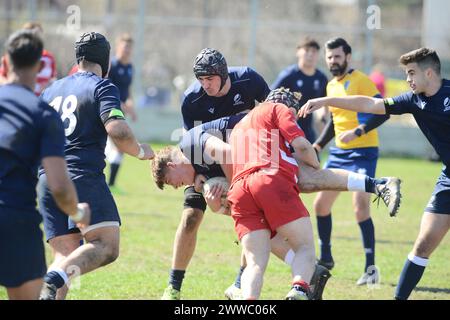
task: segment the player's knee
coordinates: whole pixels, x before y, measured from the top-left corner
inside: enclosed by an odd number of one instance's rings
[[[423,238],[421,238],[417,240],[417,241],[414,248],[413,253],[415,256],[423,258],[427,258],[430,256],[432,248],[431,250],[431,246],[430,243],[427,239]]]
[[[97,248],[94,254],[98,255],[99,263],[103,266],[107,265],[113,262],[118,259],[119,253],[119,242],[109,238],[102,238],[101,237],[88,241]]]
[[[353,204],[354,212],[359,215],[370,215],[370,197],[360,196],[362,197],[357,197]]]
[[[362,222],[370,218],[370,211],[369,207],[356,207],[354,208],[356,219],[359,222],[357,223]]]
[[[329,215],[330,211],[330,209],[321,202],[320,199],[316,199],[313,205],[316,215],[321,217]]]
[[[115,261],[119,256],[119,246],[114,244],[115,245],[109,245],[106,249],[104,253],[104,265],[110,264],[111,263]]]
[[[255,275],[260,275],[264,274],[267,264],[264,264],[263,262],[251,261],[253,262],[249,262],[246,268],[249,268],[249,271],[253,273]]]

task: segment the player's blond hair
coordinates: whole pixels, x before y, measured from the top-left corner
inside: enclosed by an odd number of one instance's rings
[[[152,163],[152,175],[154,179],[155,183],[159,189],[163,190],[164,188],[166,175],[169,162],[174,162],[175,155],[179,152],[181,152],[178,147],[172,146],[167,146],[157,152],[154,159]]]
[[[30,21],[26,23],[22,26],[22,29],[33,30],[37,30],[42,33],[43,33],[43,28],[41,24],[41,23],[34,21]]]

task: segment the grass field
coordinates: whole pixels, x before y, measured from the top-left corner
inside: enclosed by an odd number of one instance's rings
[[[126,193],[115,197],[122,217],[121,238],[121,254],[116,262],[81,278],[79,287],[71,290],[67,299],[159,299],[167,283],[171,260],[173,239],[179,220],[182,207],[183,191],[171,188],[161,191],[156,188],[152,180],[148,163],[126,157],[118,179],[118,187]],[[381,158],[379,162],[377,176],[395,175],[403,179],[403,201],[397,218],[390,218],[383,204],[378,208],[373,203],[372,210],[376,235],[376,263],[381,272],[381,284],[379,288],[357,287],[354,283],[363,272],[364,257],[359,230],[352,211],[350,194],[341,194],[333,210],[333,232],[332,236],[333,254],[336,264],[324,294],[324,299],[392,299],[400,271],[418,233],[422,212],[432,191],[442,165],[421,160]],[[186,275],[182,290],[182,299],[224,299],[223,292],[233,281],[239,266],[240,247],[234,243],[236,239],[232,218],[213,214],[207,210],[198,235],[197,248]],[[450,299],[450,272],[446,264],[450,259],[450,239],[448,234],[432,257],[418,288],[413,293],[410,299]],[[283,299],[289,289],[290,273],[288,267],[273,256],[265,275],[262,299]],[[310,210],[314,195],[305,195],[301,197]],[[4,289],[0,287],[0,299],[7,298]],[[47,249],[47,262],[52,261]],[[315,217],[312,220],[316,234]]]

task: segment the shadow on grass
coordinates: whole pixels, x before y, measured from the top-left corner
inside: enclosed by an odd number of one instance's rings
[[[450,294],[450,288],[441,288],[423,287],[417,287],[416,286],[415,291],[426,292],[439,293],[443,293]]]
[[[376,243],[385,244],[393,244],[410,245],[414,245],[414,242],[412,241],[397,241],[388,240],[376,239]],[[352,241],[361,241],[361,238],[357,237],[338,236],[333,236],[333,238],[338,239]]]
[[[413,290],[415,291],[422,292],[441,293],[450,294],[450,288],[442,288],[424,287],[417,287]],[[390,283],[389,285],[392,287],[396,287],[398,285],[396,284]]]

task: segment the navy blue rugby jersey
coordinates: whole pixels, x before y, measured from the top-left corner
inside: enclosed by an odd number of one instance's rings
[[[326,96],[326,88],[328,81],[326,75],[316,68],[315,74],[310,76],[303,73],[298,66],[298,64],[294,64],[289,66],[280,72],[277,78],[271,86],[271,90],[282,87],[288,88],[292,91],[297,91],[301,92],[302,96],[300,103],[302,105],[306,103],[310,99]],[[299,118],[297,122],[304,131],[308,140],[315,140],[315,135],[312,120],[312,114],[304,118]]]
[[[182,104],[182,113],[185,130],[188,130],[200,124],[224,117],[251,110],[255,107],[256,101],[260,102],[264,101],[270,91],[269,87],[263,78],[255,71],[248,67],[230,67],[228,69],[231,82],[231,87],[228,93],[221,97],[214,97],[208,96],[201,86],[199,81],[195,81],[184,93]]]
[[[450,173],[450,81],[443,78],[442,86],[435,95],[428,97],[422,94],[415,94],[411,92],[406,93],[393,98],[388,98],[384,100],[387,114],[398,114],[411,113],[415,119],[419,127],[441,158],[449,173]],[[411,147],[415,147],[412,143]]]
[[[231,116],[225,117],[214,120],[195,127],[186,132],[183,136],[179,146],[183,153],[190,161],[194,168],[196,174],[201,174],[209,178],[219,176],[225,176],[221,168],[220,164],[216,163],[211,159],[206,158],[204,154],[205,144],[209,137],[214,136],[226,142],[227,142],[229,135],[234,127],[246,114],[238,114]]]
[[[49,105],[36,97],[32,90],[17,84],[0,85],[0,207],[11,207],[35,212],[36,204],[36,189],[38,169],[42,159],[46,157],[64,157],[64,145],[65,139],[63,125],[59,116]]]
[[[111,66],[110,68],[108,77],[114,85],[118,88],[120,96],[120,101],[124,103],[128,99],[133,76],[133,67],[131,63],[126,65],[122,64],[117,58],[113,58],[111,62]]]
[[[105,157],[104,150],[106,145],[107,135],[105,125],[110,119],[115,118],[123,119],[123,114],[120,107],[119,92],[116,86],[108,79],[104,79],[91,72],[79,72],[59,80],[55,82],[42,93],[42,99],[53,107],[60,115],[64,125],[66,139],[65,156],[71,176],[80,176],[90,174],[102,174],[105,166]]]

